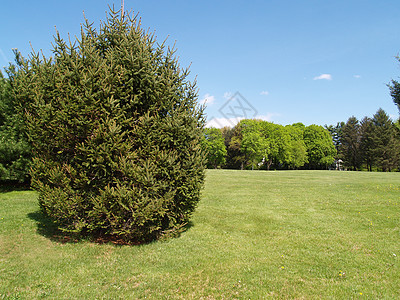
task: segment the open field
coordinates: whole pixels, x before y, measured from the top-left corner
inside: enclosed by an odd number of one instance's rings
[[[116,299],[120,298],[175,299],[207,299],[322,298],[326,299],[377,298],[394,299],[400,296],[400,173],[374,173],[322,171],[248,171],[208,170],[202,199],[193,217],[193,224],[180,238],[138,246],[117,246],[110,244],[97,244],[86,241],[76,242],[63,242],[43,227],[43,221],[38,209],[35,193],[30,191],[4,192],[0,194],[0,299]]]

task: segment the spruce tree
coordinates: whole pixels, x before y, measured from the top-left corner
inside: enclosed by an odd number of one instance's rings
[[[74,42],[66,41],[56,34],[53,52],[54,56],[48,59],[34,52],[26,61],[17,53],[18,67],[11,78],[14,93],[27,126],[27,131],[34,150],[34,158],[32,170],[32,185],[39,193],[40,207],[63,231],[117,236],[127,241],[149,241],[179,231],[188,221],[198,202],[204,179],[205,157],[200,145],[204,123],[203,109],[197,105],[197,87],[188,80],[189,70],[180,68],[173,48],[166,47],[165,43],[157,44],[154,34],[143,30],[137,17],[110,10],[106,21],[102,22],[98,31],[86,19],[79,38]]]
[[[0,181],[2,184],[7,183],[29,183],[29,172],[31,156],[30,148],[25,135],[21,119],[16,112],[13,99],[11,93],[10,81],[6,78],[5,79],[0,71]]]
[[[342,127],[341,142],[341,146],[340,144],[339,150],[343,158],[345,166],[349,167],[355,171],[360,168],[361,164],[361,156],[360,147],[361,141],[360,130],[360,126],[359,122],[356,117],[352,116],[348,120]]]
[[[372,138],[373,126],[372,119],[367,117],[365,117],[361,120],[360,125],[360,144],[361,160],[366,164],[368,171],[372,172],[372,167],[374,166],[375,162],[375,157],[373,153],[373,142]]]
[[[384,110],[380,108],[372,118],[372,130],[371,134],[372,146],[372,152],[376,165],[383,171],[390,171],[394,169],[398,166],[400,151],[399,153],[400,145],[400,141],[398,137],[397,129],[390,118]]]

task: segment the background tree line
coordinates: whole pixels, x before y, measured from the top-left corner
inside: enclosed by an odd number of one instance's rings
[[[261,120],[247,119],[240,121],[234,128],[226,127],[221,129],[213,128],[205,128],[203,144],[208,153],[208,168],[215,168],[246,169],[297,169],[301,168],[318,169],[326,169],[331,167],[335,159],[336,151],[331,137],[329,131],[321,126],[315,125],[306,126],[301,123],[297,123],[285,126]]]
[[[352,116],[345,122],[338,123],[335,126],[331,125],[326,127],[331,133],[336,148],[338,153],[337,159],[343,161],[343,168],[351,170],[364,170],[373,171],[371,170],[386,171],[399,170],[400,166],[400,130],[399,121],[393,122],[388,115],[383,109],[379,109],[372,117],[365,117],[359,121],[356,117]]]
[[[234,128],[226,127],[221,129],[213,128],[205,128],[203,144],[208,154],[208,168],[251,169],[329,169],[384,171],[400,171],[400,121],[393,122],[383,109],[379,109],[372,117],[364,117],[360,122],[354,115],[346,121],[324,127],[316,125],[305,126],[301,122],[285,126],[261,120],[241,120]]]

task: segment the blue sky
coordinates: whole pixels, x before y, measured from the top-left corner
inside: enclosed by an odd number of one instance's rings
[[[389,94],[387,83],[392,79],[398,79],[400,75],[400,65],[395,58],[400,52],[400,4],[399,0],[389,1],[316,0],[294,1],[183,1],[125,0],[125,10],[132,10],[139,13],[144,28],[154,30],[160,42],[169,36],[168,41],[172,44],[176,41],[177,54],[182,68],[191,65],[191,79],[197,78],[199,93],[199,102],[207,102],[206,112],[209,120],[216,126],[230,125],[232,120],[225,120],[234,116],[257,117],[283,125],[299,122],[306,124],[335,124],[340,121],[345,121],[353,115],[360,119],[366,116],[371,116],[381,107],[393,118],[398,118],[399,114]],[[2,1],[0,8],[0,68],[13,60],[12,48],[18,48],[26,57],[30,52],[30,42],[36,51],[42,50],[46,56],[50,56],[55,26],[65,38],[79,34],[84,12],[86,17],[97,24],[99,20],[104,20],[109,3],[119,7],[122,1],[83,0],[59,1]]]

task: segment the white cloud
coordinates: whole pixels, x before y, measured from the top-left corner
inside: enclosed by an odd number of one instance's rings
[[[210,105],[214,103],[215,101],[215,97],[207,93],[200,101],[200,104],[203,105]]]
[[[225,92],[223,96],[225,99],[230,100],[232,98],[233,94],[232,92]]]
[[[245,118],[239,117],[237,118],[213,118],[209,121],[207,122],[206,127],[209,128],[214,127],[214,128],[233,127],[241,120]]]
[[[269,93],[268,91],[263,91],[259,94],[262,95],[266,96],[270,94]]]
[[[332,75],[330,74],[321,74],[321,75],[314,77],[313,80],[332,80]]]
[[[238,118],[213,118],[207,122],[206,127],[208,128],[215,127],[213,128],[233,127],[238,123],[245,118],[241,117],[236,117]],[[279,114],[275,113],[269,113],[266,115],[258,115],[252,119],[256,119],[271,122],[273,116],[279,116]]]
[[[361,78],[361,75],[353,75],[353,77],[357,79]]]
[[[280,114],[278,113],[267,113],[267,115],[259,115],[254,118],[255,119],[257,119],[270,122],[272,121],[272,117],[276,116],[280,116]]]

